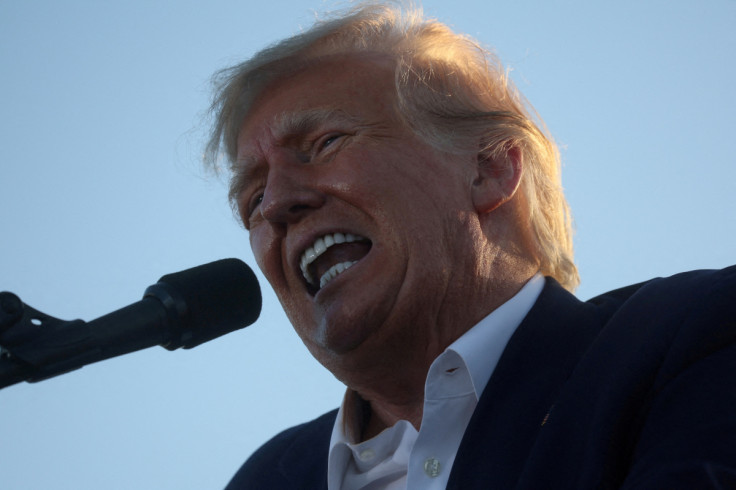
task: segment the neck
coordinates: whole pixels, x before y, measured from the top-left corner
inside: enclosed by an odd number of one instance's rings
[[[349,375],[342,379],[362,402],[357,403],[353,401],[345,404],[345,416],[350,425],[352,436],[359,440],[367,440],[401,420],[409,421],[418,431],[421,424],[424,401],[424,387],[429,366],[436,356],[426,360],[416,355],[410,356],[405,352],[405,362],[383,362],[369,370],[364,371],[358,376],[353,370]]]
[[[532,270],[521,279],[513,282],[513,286],[503,289],[495,288],[487,293],[484,300],[479,300],[476,304],[485,306],[467,319],[461,314],[437,315],[436,320],[447,319],[420,329],[406,329],[397,330],[402,334],[392,339],[382,339],[380,357],[371,352],[372,363],[350,366],[342,359],[341,379],[365,401],[360,415],[346,412],[346,420],[352,420],[353,436],[360,441],[369,439],[401,420],[407,420],[419,431],[421,425],[424,405],[424,390],[427,374],[432,363],[445,349],[482,319],[516,294],[536,271]],[[447,335],[432,335],[428,332],[439,332]],[[412,335],[411,331],[422,332],[420,336]],[[470,310],[466,308],[454,312]]]

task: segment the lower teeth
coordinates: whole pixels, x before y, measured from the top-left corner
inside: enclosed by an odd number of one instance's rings
[[[331,267],[321,276],[320,281],[320,288],[324,287],[329,281],[333,279],[338,275],[346,270],[358,261],[349,261],[336,264]]]

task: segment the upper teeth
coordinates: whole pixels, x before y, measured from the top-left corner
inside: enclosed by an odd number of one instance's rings
[[[336,244],[347,243],[364,240],[363,237],[349,233],[335,233],[326,235],[317,239],[312,246],[306,249],[301,257],[300,264],[300,268],[304,277],[310,284],[315,285],[316,281],[312,277],[308,270],[309,265],[312,263],[330,247]],[[324,286],[327,282],[352,265],[354,261],[349,261],[335,264],[319,278],[320,288]]]

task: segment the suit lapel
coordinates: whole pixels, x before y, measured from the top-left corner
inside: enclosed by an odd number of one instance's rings
[[[447,487],[466,490],[476,488],[514,488],[540,429],[560,390],[583,354],[600,330],[601,325],[596,306],[579,301],[549,277],[544,289],[535,304],[510,340],[482,395],[459,448]]]

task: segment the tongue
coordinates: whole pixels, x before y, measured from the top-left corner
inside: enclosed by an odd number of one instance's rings
[[[371,245],[367,242],[354,242],[350,243],[336,244],[332,246],[310,265],[310,271],[313,278],[318,281],[329,268],[341,262],[356,261],[364,257],[370,249]]]

